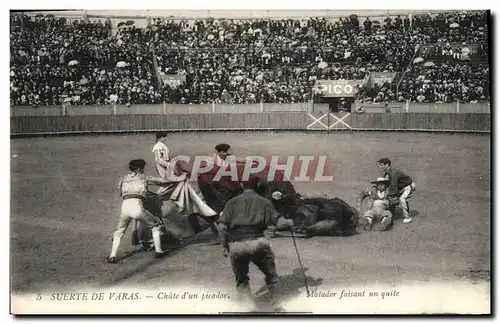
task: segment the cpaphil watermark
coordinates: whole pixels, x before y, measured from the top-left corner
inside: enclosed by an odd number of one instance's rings
[[[333,180],[333,170],[331,161],[329,156],[307,156],[303,155],[283,156],[248,156],[242,157],[228,156],[223,160],[213,156],[190,156],[180,155],[173,158],[170,162],[184,161],[190,166],[191,170],[190,181],[196,181],[200,175],[205,175],[210,176],[213,181],[219,181],[226,179],[235,182],[247,181],[253,175],[258,175],[261,179],[271,182],[276,180],[281,181],[310,182],[327,182]]]

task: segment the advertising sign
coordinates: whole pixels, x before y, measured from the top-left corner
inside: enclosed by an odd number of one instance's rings
[[[163,75],[162,76],[163,84],[166,85],[168,85],[172,87],[176,87],[186,82],[186,76],[184,75],[165,74]]]
[[[314,90],[316,94],[318,94],[323,97],[354,97],[358,90],[358,86],[360,87],[364,84],[365,80],[318,80],[315,84]]]
[[[396,76],[396,72],[372,72],[370,74],[372,85],[381,85],[387,82],[388,84],[392,83]]]

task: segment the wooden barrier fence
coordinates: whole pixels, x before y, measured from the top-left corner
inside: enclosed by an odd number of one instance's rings
[[[274,112],[272,113],[262,113],[234,114],[230,113],[210,114],[134,115],[93,115],[71,116],[31,116],[11,117],[11,136],[29,136],[79,134],[119,133],[136,132],[151,132],[159,130],[180,131],[240,131],[244,130],[307,131],[418,131],[445,132],[463,132],[490,133],[491,125],[491,114],[417,113],[388,113],[384,114],[374,113],[313,114],[305,112]]]
[[[111,105],[91,105],[87,106],[69,105],[31,107],[29,106],[14,106],[10,107],[11,117],[30,116],[71,116],[94,115],[132,115],[137,114],[141,115],[202,114],[208,114],[231,113],[235,114],[289,112],[299,112],[318,113],[330,111],[330,104],[305,102],[303,103],[286,103],[224,104],[145,104],[128,106],[115,104]],[[480,113],[485,114],[490,113],[491,106],[489,102],[469,103],[427,103],[405,102],[388,102],[387,104],[392,113]],[[361,106],[366,113],[386,113],[385,103],[362,103],[356,102],[351,105],[351,112],[356,112]]]

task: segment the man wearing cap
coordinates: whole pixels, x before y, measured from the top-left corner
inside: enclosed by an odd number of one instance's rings
[[[151,228],[153,238],[155,245],[155,258],[161,257],[165,254],[161,247],[161,239],[160,234],[161,221],[144,208],[144,201],[147,197],[148,189],[148,185],[157,185],[161,186],[170,183],[162,179],[144,175],[146,163],[143,159],[136,159],[129,162],[129,169],[131,172],[120,179],[119,186],[120,195],[123,200],[121,210],[119,221],[116,230],[114,234],[111,252],[107,260],[110,263],[116,263],[116,255],[122,238],[131,221],[134,220],[141,222]]]
[[[380,222],[382,231],[389,229],[392,223],[392,213],[388,210],[389,206],[388,193],[389,180],[387,180],[383,177],[380,177],[376,180],[370,182],[375,185],[371,188],[366,189],[360,193],[357,199],[357,209],[361,214],[361,208],[363,201],[368,197],[370,201],[370,209],[363,214],[362,221],[364,224],[364,229],[367,231],[371,230],[372,226],[375,222]]]
[[[215,146],[215,151],[217,152],[213,155],[214,163],[217,167],[223,166],[222,165],[228,156],[231,156],[228,152],[230,148],[230,144],[222,143]]]
[[[233,177],[225,174],[216,181],[212,182],[212,186],[217,190],[218,202],[219,207],[215,209],[219,209],[222,210],[225,204],[229,199],[242,192],[239,182],[240,179],[233,179]],[[224,168],[224,172],[236,167],[238,171],[237,163],[245,163],[245,160],[236,159],[233,155],[229,153],[230,145],[225,143],[220,143],[214,147],[216,152],[213,156],[213,161],[214,165],[212,171],[212,175],[215,177],[220,172],[220,168]],[[239,174],[242,172],[236,172]]]
[[[216,176],[219,172],[221,167],[228,169],[229,165],[226,160],[229,155],[228,150],[229,152],[230,147],[228,144],[222,143],[215,146],[215,151],[216,151],[212,157],[212,161],[210,166],[210,171],[202,176],[205,178],[210,178],[206,186],[203,182],[198,184],[207,202],[210,202],[210,206],[219,213],[221,212],[225,204],[233,195],[234,186],[238,185],[237,189],[241,192],[241,189],[237,183],[233,183],[231,176],[225,176],[221,177],[215,181],[213,181]],[[202,162],[200,166],[202,168],[206,168],[208,163]]]
[[[230,159],[236,161],[234,162],[242,163],[246,163],[246,159],[238,158],[237,158],[229,152],[231,148],[229,144],[223,143],[218,144],[214,147],[216,152],[213,157],[214,161],[214,164],[219,167],[223,165],[224,161],[226,161]]]
[[[279,215],[270,201],[258,194],[261,180],[255,175],[250,177],[248,181],[242,184],[244,192],[228,201],[219,219],[222,246],[224,256],[229,255],[236,282],[236,287],[240,297],[251,296],[248,273],[250,262],[254,263],[265,275],[265,281],[271,296],[271,304],[275,311],[284,311],[279,305],[281,299],[278,290],[279,278],[276,271],[275,258],[270,241],[264,234],[268,226],[276,225]]]
[[[389,209],[395,206],[399,203],[403,211],[404,223],[408,223],[412,222],[412,218],[410,217],[408,200],[412,197],[416,189],[416,186],[411,177],[400,170],[391,167],[391,159],[383,158],[378,160],[380,170],[382,171],[385,178],[389,180],[388,197],[390,204]]]

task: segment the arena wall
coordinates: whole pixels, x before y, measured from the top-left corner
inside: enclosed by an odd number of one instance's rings
[[[491,118],[490,114],[422,113],[390,113],[382,114],[376,113],[312,114],[305,112],[273,112],[271,113],[257,113],[235,114],[230,113],[206,114],[117,115],[47,116],[31,116],[11,117],[11,136],[34,136],[76,134],[92,134],[150,132],[161,130],[178,131],[263,131],[268,130],[281,131],[408,131],[455,132],[490,133],[491,125]]]
[[[26,116],[58,116],[101,115],[160,114],[195,114],[228,113],[240,114],[251,113],[286,112],[295,112],[324,113],[329,111],[329,104],[319,103],[304,102],[300,103],[281,104],[277,103],[237,104],[160,104],[148,104],[127,106],[123,105],[98,105],[84,106],[72,105],[31,107],[27,106],[11,107],[11,117]],[[441,103],[389,102],[388,105],[392,113],[476,113],[490,114],[490,102],[472,103]],[[351,111],[355,112],[361,105],[366,113],[386,113],[385,103],[356,103],[351,106]]]

